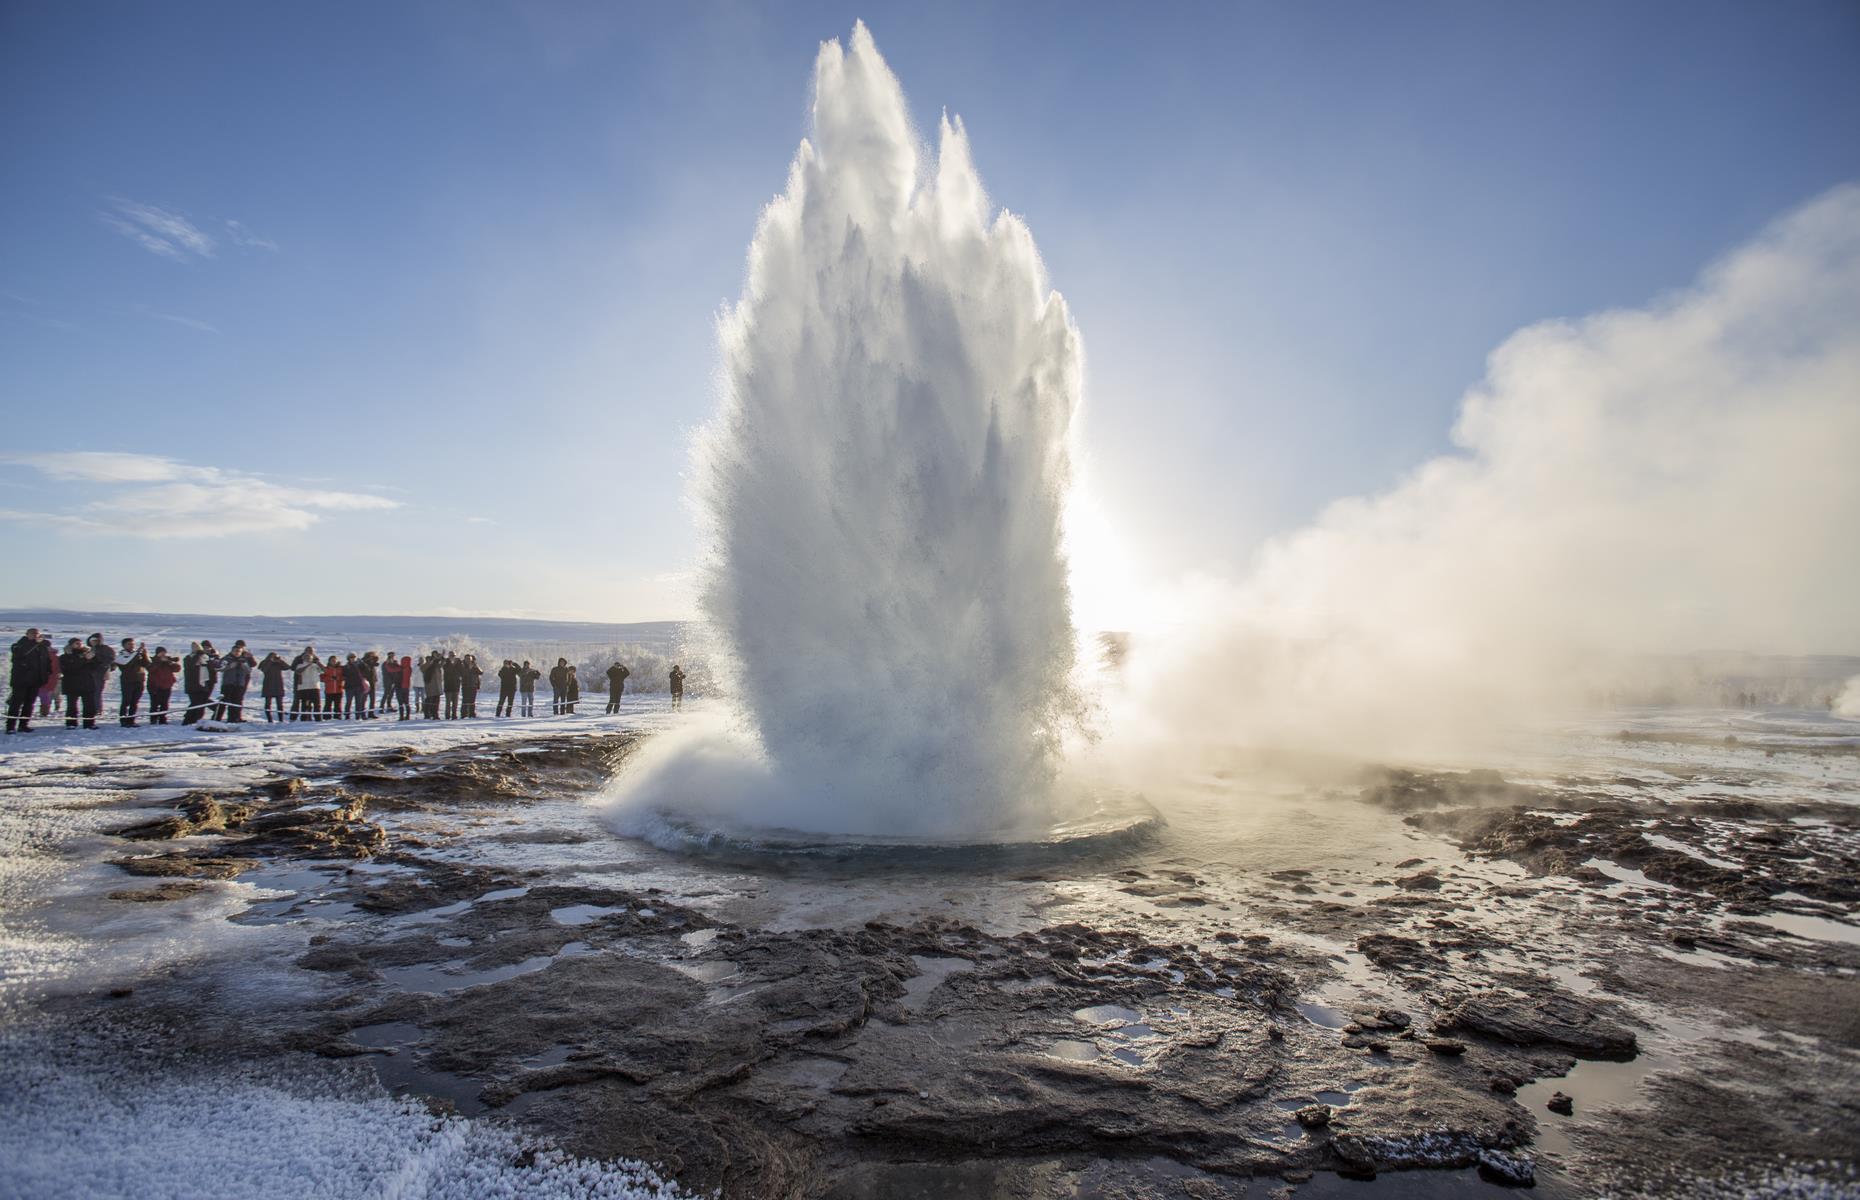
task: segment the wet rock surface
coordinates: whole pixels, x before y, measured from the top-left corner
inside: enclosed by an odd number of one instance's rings
[[[1359,1180],[1415,1171],[1576,1196],[1622,1178],[1667,1195],[1673,1171],[1740,1170],[1761,1159],[1849,1161],[1860,1077],[1860,950],[1763,925],[1776,914],[1852,915],[1853,829],[1845,812],[1636,802],[1599,788],[1514,783],[1495,773],[1378,772],[1308,819],[1380,819],[1394,831],[1382,859],[1251,871],[1176,847],[1065,871],[1043,864],[986,885],[1013,897],[1013,918],[989,919],[974,882],[954,873],[897,881],[920,898],[877,920],[837,917],[833,897],[874,885],[843,868],[773,863],[766,871],[613,856],[598,829],[524,819],[530,807],[597,790],[637,741],[626,735],[371,756],[313,781],[286,772],[239,791],[187,792],[165,813],[124,825],[112,862],[138,884],[109,893],[120,904],[189,904],[234,880],[283,893],[238,920],[292,922],[302,939],[289,961],[317,998],[268,1024],[223,1011],[185,978],[137,984],[99,1019],[159,1025],[215,1054],[305,1053],[372,1069],[385,1085],[441,1108],[516,1124],[576,1154],[653,1161],[690,1187],[735,1196],[1240,1196],[1336,1176]],[[775,884],[809,904],[771,921],[751,901]]]

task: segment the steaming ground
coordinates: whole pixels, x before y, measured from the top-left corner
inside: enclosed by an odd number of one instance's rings
[[[285,1195],[662,1195],[642,1162],[689,1191],[748,1196],[1028,1195],[1481,1195],[1528,1171],[1545,1195],[1853,1195],[1860,1062],[1860,723],[1803,711],[1636,710],[1522,741],[1507,757],[1396,770],[1208,745],[1147,792],[1168,823],[1055,853],[926,857],[847,844],[822,854],[674,853],[612,832],[614,778],[661,737],[705,721],[645,706],[630,716],[530,725],[46,733],[6,747],[4,1058],[0,1058],[0,1190],[25,1196],[198,1195],[201,1173]],[[1556,1090],[1573,1098],[1573,1116],[1546,1108]]]

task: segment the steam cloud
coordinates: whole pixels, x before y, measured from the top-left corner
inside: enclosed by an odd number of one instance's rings
[[[1238,584],[1201,580],[1179,599],[1182,619],[1161,637],[1138,641],[1112,728],[1135,740],[1188,737],[1382,753],[1455,748],[1481,730],[1570,704],[1620,684],[1645,655],[1735,649],[1774,653],[1860,651],[1860,234],[1860,187],[1844,186],[1818,197],[1706,271],[1692,288],[1640,308],[1530,326],[1492,353],[1485,380],[1464,398],[1453,436],[1462,451],[1431,460],[1385,495],[1336,501],[1308,528],[1269,544],[1252,575]]]

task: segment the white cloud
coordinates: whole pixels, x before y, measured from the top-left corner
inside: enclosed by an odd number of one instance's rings
[[[255,475],[183,463],[162,456],[109,452],[67,452],[17,456],[7,461],[32,467],[54,480],[106,486],[115,490],[65,513],[0,510],[0,520],[46,525],[76,533],[124,535],[156,539],[217,537],[245,533],[308,529],[329,512],[384,510],[399,507],[398,502],[378,495],[281,485]]]
[[[181,214],[116,197],[112,202],[116,210],[115,214],[102,214],[104,223],[152,252],[165,257],[184,259],[189,256],[212,257],[216,249],[216,241]]]
[[[157,255],[177,260],[215,257],[220,241],[182,214],[114,196],[110,201],[114,211],[99,214],[102,223]],[[276,242],[255,232],[238,220],[226,219],[220,222],[223,239],[235,247],[276,252],[278,248]]]
[[[257,235],[241,222],[227,218],[224,222],[229,240],[235,245],[240,247],[266,250],[275,252],[278,248],[276,241]]]

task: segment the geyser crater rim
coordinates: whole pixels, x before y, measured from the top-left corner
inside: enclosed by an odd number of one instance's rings
[[[616,831],[669,851],[703,857],[826,859],[868,859],[874,862],[905,858],[958,864],[966,860],[991,867],[1004,859],[1085,856],[1133,848],[1153,838],[1168,822],[1141,794],[1094,792],[1089,807],[1044,823],[1029,822],[988,831],[965,831],[947,834],[859,832],[830,833],[720,819],[716,814],[664,805],[641,805],[624,814],[616,823]]]

